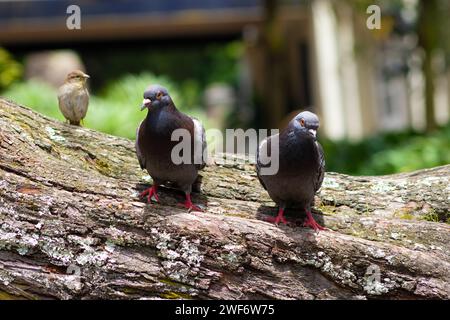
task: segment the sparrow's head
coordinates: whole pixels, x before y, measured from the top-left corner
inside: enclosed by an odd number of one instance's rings
[[[296,127],[306,131],[310,133],[313,137],[316,137],[317,130],[319,127],[319,119],[316,114],[313,113],[308,111],[304,111],[300,113],[293,119],[293,120]]]
[[[147,108],[154,108],[163,107],[171,104],[172,100],[169,94],[167,89],[160,85],[156,84],[154,85],[150,85],[145,91],[143,97],[144,98],[141,107],[141,111]]]
[[[85,84],[87,79],[91,77],[90,76],[79,70],[77,70],[70,72],[66,77],[66,82],[77,83]]]

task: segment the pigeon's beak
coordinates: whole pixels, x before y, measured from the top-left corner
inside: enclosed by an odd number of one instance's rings
[[[312,129],[308,129],[309,132],[315,137],[316,137],[316,130]]]
[[[142,103],[140,111],[141,109],[141,111],[144,110],[146,108],[151,106],[151,100],[147,98],[145,98]]]

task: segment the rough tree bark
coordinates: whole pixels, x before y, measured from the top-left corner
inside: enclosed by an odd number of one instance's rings
[[[85,298],[228,298],[315,299],[338,298],[450,298],[450,227],[448,223],[449,179],[449,166],[383,177],[355,177],[334,173],[327,173],[323,187],[316,200],[315,218],[331,230],[318,233],[301,227],[301,221],[290,226],[275,226],[261,220],[263,214],[276,214],[273,204],[259,184],[251,164],[220,165],[212,164],[203,172],[203,191],[193,196],[196,202],[208,206],[205,213],[189,213],[175,205],[183,196],[167,187],[160,192],[161,204],[147,205],[137,197],[150,178],[139,169],[132,141],[61,123],[37,114],[28,109],[0,99],[0,298],[52,299]]]

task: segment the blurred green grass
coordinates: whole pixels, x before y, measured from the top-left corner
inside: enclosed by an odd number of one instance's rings
[[[83,126],[114,135],[134,139],[137,126],[146,115],[144,111],[140,111],[144,89],[150,84],[158,83],[166,87],[175,103],[180,110],[200,119],[207,127],[207,119],[200,107],[183,102],[189,100],[192,93],[190,89],[180,89],[166,77],[156,76],[150,73],[143,73],[135,75],[128,74],[112,82],[97,94],[90,93],[90,100],[88,112]],[[2,96],[35,110],[40,113],[61,121],[65,121],[58,107],[57,90],[41,82],[31,80],[26,82],[18,82],[11,85],[6,91],[2,92]]]

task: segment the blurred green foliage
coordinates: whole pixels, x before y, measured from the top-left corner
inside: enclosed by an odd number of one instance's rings
[[[106,133],[134,139],[137,126],[145,116],[145,112],[139,112],[143,92],[149,84],[158,83],[167,87],[177,107],[202,121],[206,128],[210,127],[202,107],[203,92],[206,86],[215,82],[223,82],[237,86],[239,58],[242,52],[242,42],[233,42],[228,44],[213,44],[197,49],[175,50],[171,48],[136,51],[121,51],[117,54],[107,56],[92,54],[84,56],[89,73],[94,76],[89,82],[91,94],[89,109],[84,125]],[[326,154],[327,170],[358,175],[375,175],[409,171],[446,164],[450,163],[450,124],[428,135],[411,131],[381,134],[356,143],[345,141],[337,142],[326,140],[321,141]],[[22,72],[22,67],[5,51],[0,48],[0,91],[1,95],[18,103],[30,107],[43,114],[64,121],[58,107],[57,90],[43,83],[34,81],[16,82]],[[141,70],[151,70],[152,72],[141,72]],[[9,74],[3,78],[2,73]]]
[[[190,90],[181,90],[171,81],[165,77],[158,77],[148,73],[143,73],[138,75],[126,75],[111,83],[97,95],[91,94],[88,113],[84,122],[85,126],[91,128],[110,134],[134,139],[136,129],[141,120],[145,117],[145,112],[140,112],[140,106],[142,102],[144,89],[150,84],[157,83],[167,87],[174,101],[182,111],[186,111],[185,104],[180,102],[190,98],[183,95],[186,91],[188,95]],[[57,90],[43,83],[35,81],[14,83],[10,88],[2,93],[3,96],[18,103],[32,108],[41,113],[59,120],[64,121],[64,119],[58,108],[57,95]],[[206,120],[204,114],[198,109],[190,109],[188,113],[200,119],[206,124]]]
[[[358,175],[376,175],[410,171],[450,163],[450,124],[439,130],[427,135],[411,131],[382,134],[369,138],[357,143],[351,143],[347,141],[336,142],[328,140],[321,140],[325,152],[327,164],[327,171],[334,171]],[[84,126],[111,134],[134,139],[136,129],[141,120],[145,117],[145,113],[139,111],[143,92],[149,83],[160,83],[168,88],[176,104],[184,111],[198,118],[209,128],[204,112],[199,108],[186,107],[183,101],[187,101],[191,92],[182,88],[166,77],[159,77],[146,72],[138,75],[126,75],[111,83],[107,86],[97,95],[91,95],[89,109]],[[34,81],[14,83],[8,90],[4,91],[2,95],[20,104],[28,106],[45,115],[64,121],[58,107],[56,90],[48,85]]]
[[[22,68],[21,64],[14,60],[12,56],[4,49],[0,47],[0,90],[6,88],[21,77],[22,73]]]
[[[121,48],[110,55],[105,55],[103,50],[92,50],[81,52],[86,68],[93,77],[91,83],[95,91],[101,90],[126,74],[140,74],[144,69],[158,76],[169,76],[172,81],[177,84],[179,90],[183,95],[183,106],[189,109],[197,108],[202,102],[202,94],[206,86],[213,83],[222,82],[235,86],[238,80],[239,60],[242,56],[243,44],[240,40],[228,43],[212,43],[207,45],[187,44],[183,46],[154,44],[143,43],[139,48],[133,47]]]
[[[410,171],[442,165],[450,164],[450,123],[448,125],[434,132],[425,135],[421,133],[410,131],[380,134],[356,143],[351,143],[347,141],[335,142],[327,140],[321,140],[325,152],[327,171],[334,171],[357,175],[378,175]]]
[[[146,115],[138,110],[142,100],[143,92],[148,85],[158,83],[167,87],[174,101],[178,108],[203,121],[205,127],[209,128],[205,113],[201,110],[204,89],[211,83],[220,82],[236,85],[238,77],[238,64],[243,48],[242,42],[236,41],[228,43],[214,43],[203,46],[193,45],[186,45],[182,47],[150,44],[144,43],[139,47],[126,47],[115,50],[114,54],[105,54],[104,50],[89,49],[80,53],[89,73],[92,77],[89,82],[91,95],[89,109],[84,125],[94,129],[115,135],[131,138],[135,138],[135,131],[139,123]],[[39,112],[62,121],[64,120],[58,108],[57,97],[57,90],[47,85],[33,81],[28,81],[0,86],[0,93],[7,98],[32,108]],[[148,69],[152,72],[141,72]]]

